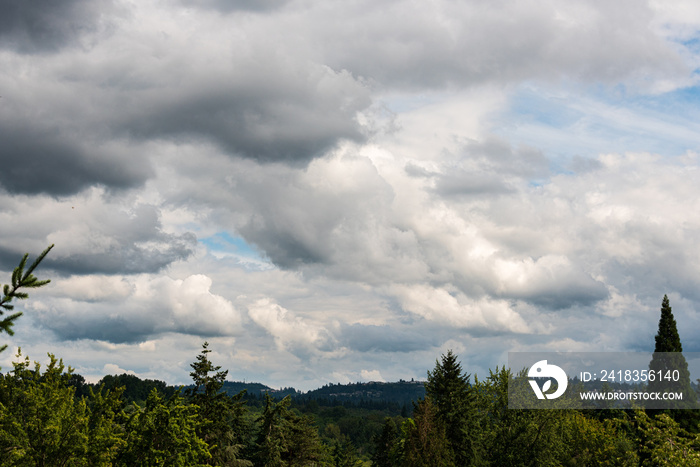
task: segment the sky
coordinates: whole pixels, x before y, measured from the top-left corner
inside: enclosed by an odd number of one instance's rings
[[[0,282],[5,283],[24,252],[33,257],[55,243],[36,275],[53,281],[17,305],[24,312],[0,357],[0,366],[7,372],[17,350],[42,363],[50,351],[90,381],[125,372],[174,384],[189,384],[191,367],[206,340],[214,363],[229,371],[228,379],[308,390],[330,383],[424,379],[441,354],[453,349],[467,372],[482,378],[515,351],[652,351],[663,294],[669,295],[685,351],[700,351],[700,4],[692,0],[617,1],[497,0],[257,0],[77,0],[0,1]]]

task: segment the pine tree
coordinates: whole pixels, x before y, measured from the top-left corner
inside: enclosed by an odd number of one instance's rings
[[[320,437],[310,418],[296,414],[288,408],[291,404],[291,396],[287,396],[278,402],[274,402],[268,393],[265,393],[265,400],[262,414],[258,418],[259,430],[256,441],[253,447],[254,453],[254,466],[267,467],[328,466],[333,464],[332,457],[323,445]]]
[[[53,247],[53,243],[39,255],[26,271],[24,271],[28,257],[28,253],[22,258],[18,266],[14,269],[11,280],[11,284],[4,285],[3,290],[3,296],[0,300],[0,333],[5,332],[11,336],[15,334],[12,328],[16,320],[23,314],[20,312],[16,312],[3,318],[4,313],[13,311],[14,307],[10,302],[15,299],[24,299],[28,298],[28,294],[24,292],[20,292],[19,289],[24,288],[38,288],[48,284],[51,280],[38,280],[33,274],[34,270]],[[8,345],[0,346],[0,352],[6,349]]]
[[[438,417],[445,426],[447,439],[450,447],[453,451],[456,464],[462,466],[475,465],[479,463],[480,455],[476,433],[478,432],[477,412],[475,402],[476,396],[470,384],[470,375],[463,372],[455,354],[450,349],[446,355],[442,355],[441,362],[436,361],[436,365],[433,371],[428,371],[428,380],[425,385],[426,391],[426,398],[430,398],[437,410]]]
[[[245,430],[243,415],[245,409],[241,400],[246,391],[244,391],[231,398],[222,389],[229,370],[221,371],[221,366],[215,366],[207,355],[212,352],[208,348],[208,342],[204,342],[202,351],[197,357],[197,361],[191,364],[193,370],[190,374],[194,383],[194,387],[184,392],[190,403],[199,406],[199,414],[203,423],[197,428],[198,435],[208,443],[212,457],[209,462],[212,465],[250,466],[252,462],[238,458],[243,447],[241,442],[242,434]]]
[[[388,416],[385,420],[382,431],[374,440],[374,452],[372,456],[373,465],[377,467],[392,467],[395,463],[391,452],[395,451],[399,438],[399,432],[395,420]]]

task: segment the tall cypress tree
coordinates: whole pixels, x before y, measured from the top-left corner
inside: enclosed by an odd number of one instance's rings
[[[661,308],[661,316],[659,322],[658,332],[655,338],[655,347],[654,352],[682,352],[682,346],[679,334],[677,328],[677,324],[672,312],[668,297],[664,295]]]
[[[672,403],[674,409],[686,409],[697,408],[697,396],[690,384],[690,375],[687,362],[682,353],[682,346],[675,319],[667,295],[663,296],[658,331],[655,337],[655,347],[653,356],[648,369],[655,374],[655,379],[648,384],[648,392],[683,392],[683,400]],[[697,417],[687,413],[683,413],[674,410],[669,414],[685,428],[691,431],[697,431]],[[676,369],[680,378],[676,381],[667,379],[667,375],[672,377]]]

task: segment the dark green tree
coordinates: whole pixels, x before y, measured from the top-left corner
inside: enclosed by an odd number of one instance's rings
[[[655,337],[655,348],[649,367],[650,372],[655,375],[654,380],[649,380],[648,391],[653,392],[683,392],[683,400],[673,401],[671,409],[697,409],[697,396],[690,383],[690,375],[687,362],[682,353],[682,346],[675,319],[667,295],[663,296],[658,331]],[[699,418],[693,413],[683,413],[675,410],[670,415],[684,428],[694,432],[698,431],[697,423]],[[668,379],[667,376],[673,376],[675,370],[679,376],[678,380]]]
[[[436,365],[433,371],[428,371],[428,379],[425,385],[426,397],[430,399],[435,406],[438,417],[446,429],[446,436],[450,447],[453,451],[456,464],[460,466],[479,465],[481,457],[479,442],[479,432],[478,413],[476,409],[476,394],[470,384],[470,375],[463,372],[461,365],[453,352],[449,350],[446,355],[442,355],[441,361],[436,361]]]
[[[14,270],[11,279],[11,284],[7,284],[3,286],[3,295],[0,301],[0,333],[5,332],[11,336],[15,334],[12,328],[16,321],[23,313],[17,312],[4,316],[7,313],[13,311],[14,307],[11,303],[15,298],[19,300],[28,298],[27,292],[20,292],[20,289],[38,288],[48,284],[51,280],[38,280],[33,274],[33,272],[39,264],[53,247],[53,243],[39,255],[26,271],[24,270],[28,257],[28,253],[24,255],[19,264]],[[6,349],[8,345],[0,346],[0,352]]]
[[[664,295],[661,308],[661,316],[659,322],[658,331],[655,337],[655,347],[654,352],[682,352],[682,346],[676,323],[668,297]]]
[[[347,437],[339,440],[335,440],[332,449],[333,467],[363,467],[364,464],[358,457],[356,448]]]
[[[244,390],[232,398],[222,391],[228,371],[221,371],[221,366],[215,366],[209,358],[209,344],[205,341],[202,351],[197,357],[197,361],[191,364],[193,370],[190,374],[195,385],[184,392],[189,402],[199,407],[199,415],[202,421],[198,428],[198,435],[208,443],[212,456],[209,462],[212,465],[222,465],[243,467],[252,465],[251,462],[240,458],[240,454],[243,448],[242,437],[247,430],[244,421],[245,408],[241,400],[244,395]]]
[[[103,386],[107,390],[123,389],[122,398],[125,403],[136,402],[143,405],[154,388],[161,394],[167,397],[173,396],[178,389],[168,385],[163,381],[147,379],[142,379],[135,375],[124,373],[120,375],[106,375],[97,383],[97,387]],[[76,384],[80,389],[80,383]]]
[[[396,446],[400,438],[399,430],[394,419],[390,417],[387,417],[382,428],[381,434],[374,439],[374,452],[372,456],[373,465],[377,467],[391,467],[396,464],[391,454],[396,450]]]
[[[254,461],[256,466],[264,467],[309,466],[333,466],[333,461],[323,444],[316,428],[308,417],[301,417],[289,409],[292,397],[288,396],[276,403],[266,392],[264,410],[258,419],[259,429],[257,438],[254,447]]]
[[[447,436],[447,428],[437,412],[437,408],[428,397],[417,404],[414,410],[414,419],[408,419],[402,426],[402,441],[399,445],[400,452],[396,453],[400,456],[399,465],[407,467],[454,467],[468,464],[456,464],[455,455]]]

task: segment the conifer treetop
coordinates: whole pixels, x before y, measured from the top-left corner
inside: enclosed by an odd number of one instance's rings
[[[659,322],[658,332],[655,338],[655,347],[654,352],[682,352],[682,346],[679,334],[677,328],[677,324],[672,312],[668,297],[664,295],[661,308],[661,316]]]
[[[25,269],[29,254],[25,254],[17,267],[13,271],[10,284],[3,285],[3,294],[0,300],[0,333],[4,332],[11,336],[14,335],[13,326],[15,322],[23,313],[17,312],[4,316],[7,313],[13,311],[14,305],[10,303],[15,299],[21,300],[28,298],[27,292],[20,292],[20,289],[38,288],[48,284],[51,280],[40,280],[32,274],[35,269],[54,246],[53,243],[42,252],[26,270]],[[0,352],[6,349],[7,345],[0,346]]]

